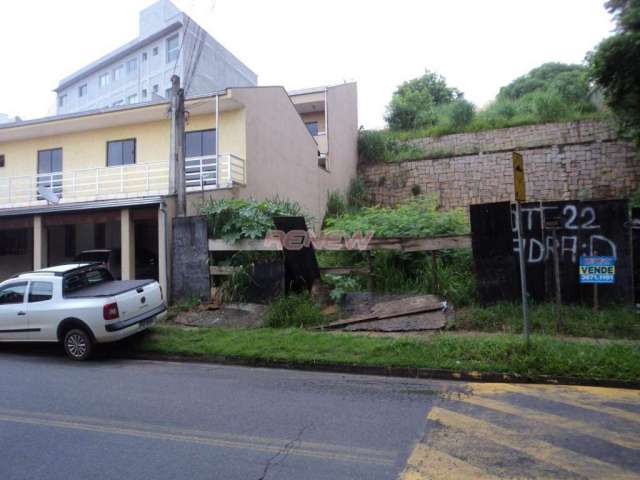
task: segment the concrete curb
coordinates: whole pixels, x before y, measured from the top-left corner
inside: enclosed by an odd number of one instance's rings
[[[205,357],[156,354],[128,354],[120,353],[112,356],[119,358],[130,359],[195,363],[201,363],[276,369],[286,369],[360,375],[370,375],[392,377],[465,381],[499,383],[520,383],[554,385],[594,386],[598,387],[640,389],[640,380],[633,381],[571,377],[557,377],[542,375],[524,375],[494,372],[460,371],[441,369],[406,367],[389,367],[323,363],[311,363],[276,361],[226,356],[222,357]]]

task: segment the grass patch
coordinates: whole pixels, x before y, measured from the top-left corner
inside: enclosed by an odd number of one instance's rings
[[[324,319],[321,309],[318,305],[313,302],[308,294],[291,294],[291,295],[280,297],[273,302],[269,307],[265,315],[265,325],[268,327],[278,328],[293,327],[302,327],[313,326],[322,323]]]
[[[595,312],[589,307],[574,305],[563,305],[561,309],[563,324],[561,334],[578,337],[634,339],[640,341],[640,315],[628,307],[610,307]],[[459,310],[456,315],[456,329],[489,332],[522,333],[522,312],[520,304],[503,303],[486,307],[470,307]],[[552,304],[532,304],[529,309],[532,332],[551,335],[556,333],[555,319]]]
[[[137,346],[141,352],[192,357],[216,357],[227,356],[249,360],[280,361],[308,364],[319,363],[378,366],[433,368],[463,371],[486,371],[535,376],[544,375],[623,380],[637,380],[640,376],[640,343],[625,341],[594,341],[566,340],[533,334],[530,351],[525,349],[520,336],[504,334],[473,336],[462,336],[445,333],[432,336],[427,339],[403,338],[399,339],[306,331],[301,329],[260,329],[236,330],[217,328],[185,329],[177,327],[162,326],[153,328],[152,333],[140,339]]]

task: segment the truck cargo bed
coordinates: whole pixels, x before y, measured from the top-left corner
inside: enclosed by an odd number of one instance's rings
[[[143,287],[156,281],[148,279],[146,280],[134,280],[116,281],[116,280],[104,282],[91,286],[82,288],[71,292],[65,293],[65,298],[80,298],[103,297],[109,297],[116,296],[128,291]]]

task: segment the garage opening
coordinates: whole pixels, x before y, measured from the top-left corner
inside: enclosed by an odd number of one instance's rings
[[[122,255],[120,210],[81,214],[48,216],[45,220],[47,240],[47,265],[51,266],[79,261],[103,261],[118,280],[122,277]],[[134,279],[159,279],[158,262],[158,236],[157,209],[131,209],[134,232],[135,268]]]

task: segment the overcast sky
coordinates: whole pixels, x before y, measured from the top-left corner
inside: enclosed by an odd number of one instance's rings
[[[445,76],[449,84],[462,90],[467,98],[480,107],[491,101],[501,86],[534,67],[549,61],[578,63],[583,61],[585,53],[611,32],[612,24],[601,0],[221,0],[174,0],[175,4],[191,16],[213,36],[257,73],[260,85],[281,85],[294,89],[354,80],[358,82],[360,124],[370,128],[384,126],[383,114],[394,88],[403,81],[421,75],[426,67]],[[0,1],[0,41],[3,63],[0,79],[0,111],[27,119],[55,113],[55,98],[52,90],[61,78],[136,37],[138,33],[138,12],[153,0],[19,0]]]

